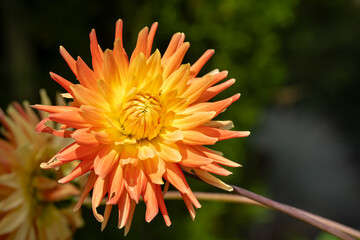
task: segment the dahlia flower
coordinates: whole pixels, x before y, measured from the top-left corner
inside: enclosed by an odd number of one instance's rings
[[[57,183],[55,176],[62,175],[63,167],[58,172],[52,171],[47,172],[39,168],[39,164],[65,146],[70,141],[43,134],[36,134],[34,129],[39,121],[39,118],[27,102],[22,106],[16,102],[7,108],[8,117],[0,109],[0,122],[3,126],[1,133],[3,138],[0,139],[0,239],[33,240],[48,240],[53,239],[64,240],[71,239],[74,230],[82,224],[82,220],[79,213],[73,213],[70,206],[58,207],[54,203],[63,202],[72,196],[81,194],[74,185],[69,183],[64,185]],[[43,103],[49,103],[45,92],[42,91]]]
[[[214,50],[207,50],[194,65],[182,64],[183,58],[190,45],[184,41],[185,36],[182,32],[174,34],[165,53],[161,55],[158,49],[151,53],[157,23],[153,24],[150,30],[146,27],[140,31],[135,48],[129,59],[123,47],[122,32],[123,24],[120,19],[116,24],[114,49],[102,51],[97,41],[95,30],[90,32],[90,47],[92,58],[92,69],[79,57],[75,61],[64,48],[60,46],[60,52],[79,82],[74,84],[54,73],[50,74],[52,79],[59,83],[67,92],[61,96],[72,100],[69,106],[54,106],[34,105],[35,108],[50,113],[48,117],[39,123],[36,130],[67,138],[72,138],[76,141],[60,151],[49,161],[40,166],[45,169],[54,168],[76,160],[81,161],[70,174],[58,181],[64,184],[88,172],[88,180],[81,197],[75,209],[79,208],[87,195],[92,189],[92,208],[95,218],[105,226],[113,205],[117,205],[119,215],[118,228],[125,227],[125,234],[128,232],[136,204],[142,196],[146,206],[145,221],[150,222],[160,210],[167,226],[171,224],[164,202],[163,195],[170,183],[180,192],[192,218],[196,217],[194,209],[201,206],[188,185],[183,171],[196,175],[207,183],[228,190],[233,189],[210,173],[225,176],[231,173],[219,165],[234,167],[241,166],[223,157],[218,153],[201,145],[214,145],[218,141],[232,138],[249,136],[249,131],[231,131],[232,122],[212,120],[240,97],[240,93],[221,101],[207,102],[236,81],[231,79],[220,84],[216,84],[227,77],[227,71],[220,72],[216,70],[198,78],[199,71],[213,54]],[[45,124],[48,120],[62,124],[61,130],[55,130]],[[98,213],[97,208],[105,197],[106,206],[104,215]]]

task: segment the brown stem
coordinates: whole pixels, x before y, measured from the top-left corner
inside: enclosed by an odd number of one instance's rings
[[[265,207],[264,205],[248,198],[234,194],[215,193],[197,192],[193,192],[197,199],[200,200],[210,201],[227,202],[240,203],[253,205]],[[164,199],[169,200],[177,200],[182,199],[181,195],[179,192],[175,191],[168,191],[164,197]]]
[[[268,207],[282,212],[293,217],[303,221],[316,227],[337,237],[341,239],[348,240],[354,240],[354,238],[342,231],[325,223],[324,221],[321,221],[321,218],[314,218],[314,215],[310,215],[304,211],[284,204],[276,202],[272,200],[259,195],[236,186],[232,186],[235,192],[247,198],[251,199]]]

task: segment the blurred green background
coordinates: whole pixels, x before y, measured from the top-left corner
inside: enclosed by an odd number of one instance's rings
[[[229,77],[237,80],[235,85],[220,95],[217,100],[241,92],[243,97],[217,118],[234,121],[236,130],[249,130],[253,133],[246,139],[237,139],[219,143],[214,148],[224,152],[227,157],[240,163],[245,167],[231,170],[235,173],[224,180],[287,204],[305,209],[360,229],[359,152],[360,137],[358,101],[360,82],[360,0],[223,0],[111,1],[91,1],[1,0],[0,49],[0,102],[3,109],[13,100],[20,101],[27,99],[32,103],[39,103],[38,90],[44,87],[52,97],[62,89],[47,75],[51,70],[70,80],[75,80],[59,53],[59,45],[63,45],[74,57],[79,55],[90,65],[90,56],[88,35],[92,28],[96,29],[99,42],[103,49],[112,48],[116,19],[124,19],[124,41],[128,54],[134,48],[138,31],[156,21],[160,23],[153,46],[163,53],[173,33],[183,31],[191,45],[184,62],[194,63],[207,49],[215,49],[216,53],[200,73],[204,74],[215,68],[229,71]],[[333,239],[307,225],[278,213],[256,207],[202,201],[202,208],[197,210],[196,222],[192,222],[182,201],[168,201],[167,206],[173,225],[167,228],[159,214],[149,225],[144,219],[145,208],[141,203],[136,209],[132,228],[126,239],[235,239],[295,239]],[[122,239],[123,231],[116,228],[117,214],[113,212],[110,223],[103,233],[90,210],[83,209],[86,225],[76,233],[75,239]],[[194,191],[220,191],[190,179],[190,185]]]

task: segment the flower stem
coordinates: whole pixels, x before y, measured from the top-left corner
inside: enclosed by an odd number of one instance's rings
[[[268,208],[269,207],[261,203],[247,197],[238,194],[220,193],[212,193],[198,192],[194,192],[194,194],[198,200],[211,201],[218,201],[227,202],[240,203],[254,205]],[[296,208],[292,207],[303,214],[308,216],[318,221],[337,229],[358,239],[360,239],[360,232],[354,229],[347,226],[328,219]],[[168,191],[164,197],[164,199],[171,200],[181,200],[182,198],[179,192],[175,191]],[[273,200],[267,199],[271,202]]]
[[[234,192],[264,205],[270,208],[277,210],[307,223],[316,227],[337,237],[341,239],[348,240],[353,240],[355,239],[349,235],[359,238],[360,234],[359,232],[355,230],[327,219],[317,216],[313,214],[310,214],[304,211],[281,203],[276,202],[272,200],[259,195],[236,186],[232,186],[234,190]]]

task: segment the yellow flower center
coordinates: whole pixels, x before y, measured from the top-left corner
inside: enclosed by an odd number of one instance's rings
[[[123,106],[122,113],[120,117],[120,123],[123,129],[124,134],[132,136],[138,140],[148,138],[149,140],[155,137],[159,132],[162,126],[163,115],[163,111],[161,106],[158,100],[154,97],[148,94],[142,95],[138,94],[131,99]]]

